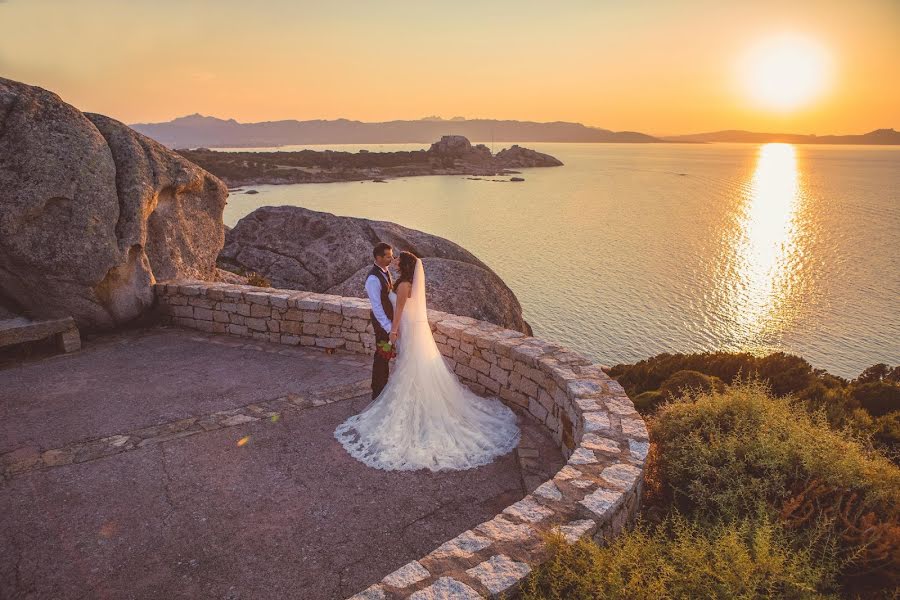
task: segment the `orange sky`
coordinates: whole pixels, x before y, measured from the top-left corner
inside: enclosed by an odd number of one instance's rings
[[[827,134],[861,133],[880,127],[900,128],[900,0],[793,2],[789,0],[741,2],[695,0],[614,2],[601,0],[545,2],[493,0],[300,2],[296,0],[127,0],[0,0],[0,76],[48,88],[82,110],[103,113],[129,123],[162,121],[196,112],[245,122],[284,119],[348,118],[369,121],[419,118],[430,115],[576,122],[616,130],[633,130],[660,135],[729,129]],[[762,105],[747,89],[740,59],[757,43],[784,32],[814,40],[828,53],[828,86],[805,106],[781,113]]]

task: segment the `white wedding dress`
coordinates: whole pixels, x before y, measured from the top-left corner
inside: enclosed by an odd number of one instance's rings
[[[426,313],[424,270],[419,259],[416,264],[411,295],[406,301],[400,322],[395,363],[386,387],[362,412],[349,418],[336,429],[334,435],[350,455],[369,466],[384,470],[460,470],[485,465],[514,449],[519,443],[520,434],[515,413],[497,399],[479,397],[461,383],[445,363],[435,343]]]

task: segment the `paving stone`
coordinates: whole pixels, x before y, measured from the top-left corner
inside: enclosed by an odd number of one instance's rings
[[[534,494],[551,500],[560,501],[562,500],[562,494],[556,485],[551,481],[547,481],[534,490]]]
[[[578,447],[575,450],[570,457],[568,463],[576,465],[581,465],[597,463],[598,461],[596,457],[592,451],[585,448]]]
[[[154,437],[159,435],[165,432],[167,425],[165,424],[155,426],[139,429],[131,432],[131,434],[137,437],[144,439]]]
[[[475,590],[463,583],[450,577],[441,577],[433,584],[409,596],[408,600],[483,600],[483,597]]]
[[[46,451],[42,454],[42,459],[44,464],[49,467],[60,466],[73,463],[74,459],[74,454],[72,450],[64,449],[54,449]]]
[[[649,451],[649,442],[644,442],[628,439],[629,449],[632,456],[642,461],[646,459]]]
[[[566,386],[568,393],[575,397],[582,396],[580,397],[602,394],[606,392],[606,389],[603,382],[601,381],[589,379],[577,379],[568,381]]]
[[[553,515],[554,511],[541,505],[531,497],[527,497],[507,507],[502,512],[520,519],[521,520],[532,523],[537,523]]]
[[[216,421],[212,416],[208,416],[203,418],[198,421],[198,425],[205,431],[210,431],[221,428],[220,423]]]
[[[398,588],[404,588],[430,576],[429,571],[416,560],[410,562],[383,578],[382,582],[386,585]]]
[[[349,600],[385,600],[386,596],[383,588],[379,585],[374,585],[348,599]]]
[[[584,427],[585,432],[606,432],[611,431],[611,426],[608,414],[604,412],[597,411],[595,412],[587,412],[583,413]]]
[[[477,579],[493,594],[500,594],[516,584],[530,572],[531,568],[525,563],[512,561],[507,555],[498,554],[474,567],[466,570],[467,574]]]
[[[224,426],[234,426],[258,420],[258,418],[243,414],[239,414],[232,416],[225,419],[220,423]]]
[[[636,416],[637,412],[631,400],[624,394],[620,396],[605,397],[603,400],[606,407],[611,413],[622,415],[632,415]]]
[[[646,424],[643,419],[639,418],[622,418],[621,422],[623,434],[630,438],[633,438],[645,441],[649,439],[649,436]]]
[[[130,439],[128,435],[118,435],[104,438],[100,440],[114,447],[122,447],[126,445]]]
[[[198,430],[196,431],[184,431],[167,434],[145,439],[138,443],[138,447],[142,447],[155,444],[191,436],[201,432]]]
[[[598,450],[611,453],[620,453],[619,443],[611,439],[603,437],[593,433],[586,433],[583,437],[581,444],[582,446],[591,450]]]
[[[40,463],[41,459],[41,454],[37,448],[31,447],[23,447],[2,456],[2,464],[11,472],[19,472],[28,470]]]
[[[523,541],[529,538],[534,532],[533,528],[526,524],[514,524],[498,515],[493,519],[477,526],[476,530],[497,541]]]
[[[183,431],[191,427],[197,420],[196,416],[191,418],[188,418],[179,420],[169,424],[165,428],[165,430],[171,432],[176,432]]]
[[[608,467],[602,471],[601,476],[612,485],[623,488],[633,485],[637,478],[641,476],[641,470],[631,465],[623,463],[619,463]]]
[[[456,537],[440,546],[429,555],[433,558],[465,558],[491,545],[491,539],[481,536],[470,530],[469,530]]]
[[[554,478],[562,480],[569,480],[577,478],[582,476],[584,474],[582,472],[568,465],[566,465],[558,471]]]
[[[596,523],[590,519],[579,520],[573,521],[565,525],[561,525],[555,528],[562,534],[568,543],[573,544],[596,528]]]
[[[574,400],[576,405],[584,412],[604,410],[606,406],[602,404],[601,400],[594,398],[586,398],[576,397]]]
[[[123,449],[108,444],[101,440],[88,443],[80,447],[75,453],[74,462],[80,463],[115,454]]]
[[[605,518],[614,506],[623,500],[621,492],[617,491],[600,488],[589,494],[578,503],[585,507],[592,513],[601,518]]]

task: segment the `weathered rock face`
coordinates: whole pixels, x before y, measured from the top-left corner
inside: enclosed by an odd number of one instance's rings
[[[517,168],[538,167],[561,166],[563,163],[554,157],[537,151],[521,147],[513,144],[510,148],[502,150],[496,155],[495,162],[505,168]]]
[[[430,158],[442,161],[460,161],[470,164],[490,163],[493,159],[490,149],[482,144],[473,146],[466,137],[457,135],[445,135],[439,141],[432,144],[427,152]]]
[[[228,190],[219,180],[154,141],[105,116],[80,112],[48,90],[0,78],[0,305],[13,312],[39,318],[73,316],[80,327],[91,329],[108,328],[136,318],[153,303],[152,283],[157,279],[187,277],[208,280],[214,277],[216,256],[223,243],[222,214]]]
[[[407,250],[422,258],[426,274],[428,308],[485,320],[530,334],[530,328],[522,317],[521,306],[513,293],[495,273],[468,251],[449,240],[387,222],[338,216],[297,207],[261,207],[242,219],[226,235],[225,245],[220,255],[220,263],[231,268],[238,267],[259,273],[269,279],[274,287],[305,290],[346,296],[365,297],[364,282],[372,263],[372,247],[382,241],[392,244],[396,252]]]

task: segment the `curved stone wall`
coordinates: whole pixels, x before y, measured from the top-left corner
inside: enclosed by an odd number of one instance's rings
[[[569,462],[558,473],[494,517],[444,543],[429,554],[407,564],[356,596],[354,600],[400,598],[419,600],[442,597],[477,598],[514,594],[523,577],[549,557],[543,535],[554,529],[571,542],[588,535],[600,542],[618,533],[636,514],[640,500],[644,464],[649,445],[647,428],[621,386],[588,359],[565,348],[482,321],[429,310],[434,337],[446,361],[464,383],[480,394],[497,396],[522,415],[542,423],[553,436]],[[363,299],[207,282],[171,281],[155,285],[161,318],[178,326],[293,345],[310,346],[371,354],[375,340],[369,320],[369,303]]]

